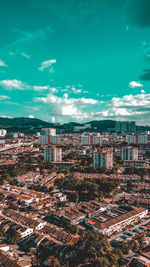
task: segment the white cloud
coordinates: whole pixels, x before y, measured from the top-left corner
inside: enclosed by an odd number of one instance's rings
[[[14,79],[10,80],[4,80],[0,81],[0,85],[2,86],[6,89],[18,89],[22,90],[25,89],[26,85],[26,84],[18,80]]]
[[[141,90],[141,93],[145,93],[145,91],[143,90]]]
[[[11,98],[9,96],[1,95],[0,96],[0,100],[4,100],[9,99]]]
[[[29,118],[34,118],[34,116],[33,115],[29,115]]]
[[[0,115],[1,118],[12,118],[12,116],[2,115],[3,116]]]
[[[61,92],[68,92],[68,89],[61,89]]]
[[[55,118],[54,115],[51,119],[52,122],[55,123]]]
[[[2,60],[0,58],[0,66],[3,67],[7,67],[6,63]]]
[[[9,56],[10,55],[12,56],[16,54],[13,52],[9,52]]]
[[[41,71],[42,71],[46,69],[49,69],[50,72],[53,72],[54,71],[53,68],[51,68],[52,65],[56,63],[56,59],[49,59],[51,60],[44,61],[40,64],[42,65],[37,69]]]
[[[45,97],[37,97],[33,100],[36,102],[41,102],[49,105],[49,111],[48,109],[49,115],[51,115],[53,117],[57,117],[57,118],[65,116],[65,118],[63,118],[64,122],[68,118],[75,120],[81,121],[82,120],[88,118],[88,114],[84,111],[81,109],[89,108],[91,105],[100,104],[101,102],[97,100],[89,98],[83,98],[85,97],[79,98],[69,98],[69,96],[66,92],[62,97],[57,96],[53,94],[49,94]]]
[[[142,125],[146,123],[150,123],[150,94],[149,94],[141,93],[143,94],[131,95],[133,94],[123,96],[122,98],[118,98],[114,97],[110,101],[106,102],[106,106],[105,107],[102,111],[94,113],[94,117],[95,117],[103,119],[107,117],[107,118],[112,119],[131,120],[135,120],[141,124]]]
[[[78,94],[82,92],[82,90],[80,89],[76,89],[74,86],[70,89],[76,94]]]
[[[130,88],[143,87],[143,86],[144,85],[139,82],[133,81],[129,83]]]
[[[111,119],[130,120],[135,120],[142,125],[150,123],[150,94],[146,94],[143,90],[141,93],[134,95],[133,94],[125,95],[122,97],[114,97],[110,100],[106,101],[99,101],[95,99],[82,97],[80,98],[70,98],[68,94],[66,93],[61,97],[55,95],[51,93],[44,97],[37,97],[33,100],[36,102],[41,102],[49,106],[48,112],[51,117],[55,117],[56,122],[57,121],[61,120],[61,122],[72,121],[78,121],[83,122],[93,120]]]
[[[23,52],[22,55],[24,57],[28,59],[30,59],[30,55],[27,54]]]
[[[47,85],[46,86],[30,85],[26,84],[26,83],[16,79],[11,79],[13,80],[1,80],[0,82],[0,86],[1,86],[5,89],[11,90],[15,89],[22,90],[28,90],[39,91],[39,92],[47,90],[48,91],[54,92],[58,92],[57,88],[51,87]]]

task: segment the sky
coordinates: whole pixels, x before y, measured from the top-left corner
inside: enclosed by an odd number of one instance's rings
[[[72,121],[81,123],[96,120],[110,119],[117,120],[136,120],[138,125],[150,125],[150,4],[150,0],[27,0],[0,0],[0,117],[25,117],[36,118],[51,122],[58,122],[63,123]]]

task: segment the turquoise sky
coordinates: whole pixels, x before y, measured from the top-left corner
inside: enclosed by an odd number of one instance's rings
[[[0,7],[1,14],[0,25],[0,116],[15,117],[34,117],[48,121],[59,122],[77,121],[82,122],[101,119],[136,120],[138,124],[150,124],[150,118],[150,14],[150,0],[144,0],[23,0],[0,0]]]

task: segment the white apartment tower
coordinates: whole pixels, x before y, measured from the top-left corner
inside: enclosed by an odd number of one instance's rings
[[[147,135],[127,135],[126,138],[126,142],[129,144],[147,144]]]
[[[109,169],[113,168],[113,151],[111,150],[102,150],[98,151],[99,152],[93,154],[93,164],[96,169],[103,168],[103,167],[107,169]]]
[[[124,147],[123,149],[122,147],[121,159],[124,160],[138,160],[138,148],[136,147]]]
[[[61,162],[62,160],[62,150],[63,149],[59,148],[54,147],[56,148],[52,148],[46,149],[44,151],[44,160],[47,162]]]
[[[93,133],[89,134],[83,134],[81,137],[81,144],[84,145],[93,145],[100,144],[101,146],[102,142],[102,136],[100,136],[100,133]]]
[[[43,145],[52,144],[59,144],[59,137],[60,136],[56,135],[56,129],[52,128],[42,128],[41,131],[41,135],[39,137],[39,144]]]

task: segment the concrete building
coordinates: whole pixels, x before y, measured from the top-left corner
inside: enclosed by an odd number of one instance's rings
[[[41,135],[47,135],[56,136],[56,129],[52,128],[42,128],[41,131]]]
[[[13,139],[18,138],[19,134],[20,133],[13,133],[12,136]]]
[[[138,148],[136,147],[123,147],[122,150],[121,154],[121,158],[123,161],[126,160],[138,160]]]
[[[131,122],[127,121],[116,121],[115,126],[116,133],[117,132],[125,133],[128,132],[134,132],[135,134],[136,130],[136,125],[135,121],[129,121]]]
[[[126,138],[126,142],[129,144],[147,144],[147,135],[127,135]]]
[[[43,145],[52,144],[59,144],[59,137],[57,134],[56,136],[50,135],[40,135],[39,138],[39,142],[38,140],[39,144]]]
[[[113,168],[113,151],[111,150],[100,150],[99,152],[95,153],[93,153],[93,164],[95,168],[99,169],[100,168],[104,168],[102,167],[109,169]]]
[[[39,144],[43,145],[52,144],[59,144],[59,137],[60,136],[56,135],[56,129],[52,128],[42,128],[41,131],[41,135],[39,137]]]
[[[47,162],[61,162],[62,160],[62,150],[63,149],[59,148],[54,147],[54,148],[45,149],[44,152],[44,160]]]
[[[84,145],[93,145],[100,144],[101,146],[102,142],[102,136],[100,136],[100,133],[95,133],[91,134],[83,134],[81,137],[81,144]]]
[[[131,121],[130,123],[130,127],[129,128],[130,132],[134,132],[135,134],[136,130],[136,125],[135,121]]]
[[[94,230],[101,232],[104,234],[110,235],[117,231],[118,232],[120,232],[122,229],[135,222],[137,222],[143,218],[148,214],[148,209],[131,207],[129,206],[120,206],[120,207],[110,210],[105,211],[100,213],[98,213],[85,221],[86,225]]]
[[[5,137],[5,136],[7,133],[8,132],[4,129],[0,129],[0,137]]]
[[[146,162],[143,160],[124,160],[123,163],[124,168],[125,167],[129,166],[140,167],[145,167],[146,166]]]

